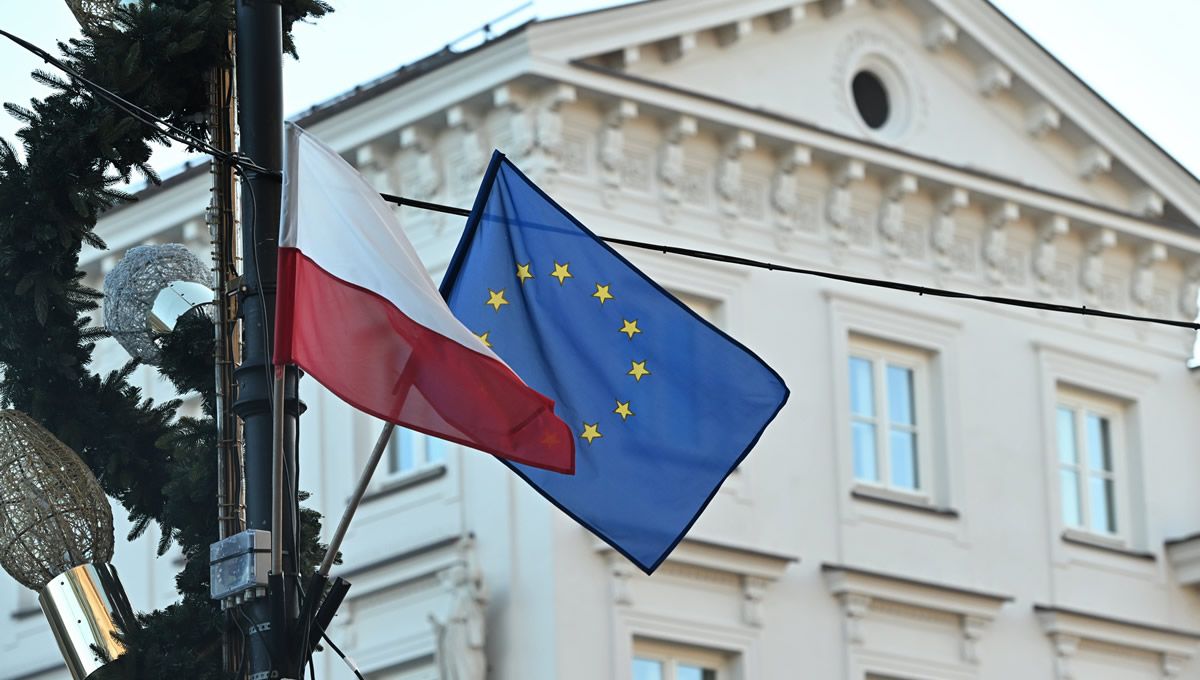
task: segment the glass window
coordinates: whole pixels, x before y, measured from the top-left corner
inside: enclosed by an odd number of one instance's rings
[[[396,427],[389,443],[388,466],[388,474],[402,474],[423,467],[444,462],[450,443],[421,433],[404,428]]]
[[[1068,391],[1060,391],[1055,420],[1061,511],[1064,524],[1068,527],[1105,535],[1118,535],[1123,531],[1117,510],[1117,452],[1118,439],[1113,433],[1119,427],[1121,411],[1119,404]]]
[[[854,474],[857,481],[913,492],[922,492],[926,485],[921,461],[927,447],[928,427],[921,400],[928,398],[922,385],[928,360],[923,353],[871,341],[852,341],[848,366],[852,445]]]

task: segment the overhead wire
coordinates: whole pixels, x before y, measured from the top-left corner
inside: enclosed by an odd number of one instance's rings
[[[1055,312],[1164,325],[1200,331],[1200,323],[1120,313],[1085,306],[1073,306],[1028,299],[978,294],[873,278],[798,267],[716,252],[605,236],[596,237],[607,243],[718,262],[768,270],[805,275],[863,285],[911,292],[923,296],[963,299]],[[468,217],[471,210],[382,193],[380,198],[397,205]]]

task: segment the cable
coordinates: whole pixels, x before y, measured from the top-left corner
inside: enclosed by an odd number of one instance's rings
[[[216,158],[234,165],[247,168],[269,175],[280,175],[279,171],[273,171],[258,165],[251,159],[219,149],[206,141],[172,125],[164,119],[131,102],[80,74],[41,48],[11,33],[0,29],[0,34],[37,56],[47,63],[65,73],[77,82],[72,84],[76,90],[105,100],[131,117],[154,129],[158,133],[192,148],[200,150]],[[90,92],[86,92],[78,83],[86,85]]]
[[[365,680],[354,661],[343,652],[337,646],[328,636],[323,629],[321,632],[322,638],[342,659],[358,679],[359,680]]]
[[[611,237],[597,236],[602,242],[701,259],[775,271],[799,274],[876,287],[887,288],[936,297],[973,300],[1054,312],[1157,324],[1200,331],[1200,323],[1111,312],[1085,306],[1072,306],[1027,299],[984,295],[870,278],[796,267],[714,252]],[[397,205],[468,217],[470,210],[381,193],[380,198]]]

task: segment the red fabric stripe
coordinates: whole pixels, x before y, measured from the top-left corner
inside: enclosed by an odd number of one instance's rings
[[[295,363],[347,403],[379,418],[517,462],[568,474],[574,474],[574,439],[571,431],[553,412],[554,402],[526,386],[507,366],[493,358],[467,348],[411,320],[385,298],[333,276],[295,249],[280,247],[279,288],[275,358],[277,364]]]

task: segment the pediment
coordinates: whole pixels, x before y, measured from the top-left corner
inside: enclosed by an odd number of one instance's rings
[[[553,60],[589,67],[775,115],[833,133],[1148,218],[1193,226],[1200,218],[1197,181],[984,0],[957,4],[942,0],[849,0],[800,3],[766,0],[732,3],[709,0],[655,0],[534,25],[530,43],[535,53]],[[864,72],[887,92],[887,115],[877,127],[864,120],[862,101],[871,104],[870,97],[856,99],[853,82]]]

